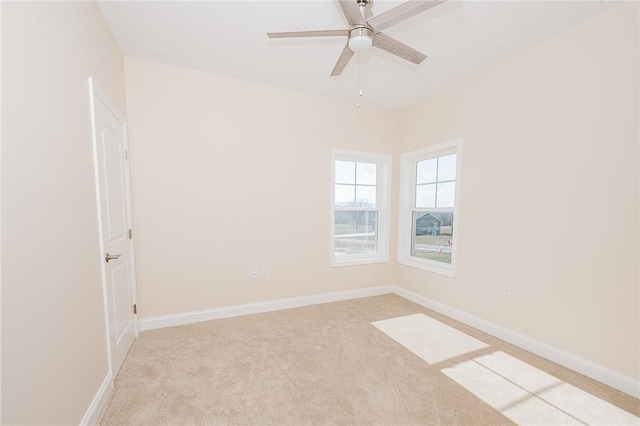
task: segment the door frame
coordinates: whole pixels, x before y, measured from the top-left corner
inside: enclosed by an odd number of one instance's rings
[[[123,141],[127,158],[125,162],[125,194],[128,206],[127,211],[128,228],[133,229],[132,203],[130,177],[128,154],[129,150],[128,139],[128,124],[126,119],[104,93],[93,79],[89,76],[90,113],[92,136],[94,178],[97,212],[97,228],[99,240],[99,248],[104,309],[108,364],[108,368],[111,380],[115,380],[115,375],[113,370],[111,340],[110,317],[108,302],[105,255],[103,232],[103,221],[100,194],[100,182],[98,156],[98,138],[95,119],[95,104],[94,99],[98,98],[107,108],[123,125],[124,130]],[[137,288],[135,262],[134,239],[129,240],[131,271],[131,287],[133,304],[137,305]],[[136,339],[141,331],[137,312],[134,316],[134,334]]]

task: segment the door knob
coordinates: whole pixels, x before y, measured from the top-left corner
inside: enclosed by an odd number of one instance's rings
[[[111,260],[115,260],[119,258],[122,255],[118,254],[111,255],[107,252],[105,256],[105,260],[107,263]]]

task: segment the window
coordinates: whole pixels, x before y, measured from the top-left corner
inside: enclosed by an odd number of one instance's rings
[[[410,266],[454,276],[457,246],[456,242],[457,196],[459,190],[460,160],[462,141],[457,140],[403,155],[401,161],[401,181],[398,262]]]
[[[389,231],[389,186],[391,157],[388,155],[339,150],[332,150],[332,201],[331,218],[332,224],[331,265],[335,266],[382,262],[388,261]]]

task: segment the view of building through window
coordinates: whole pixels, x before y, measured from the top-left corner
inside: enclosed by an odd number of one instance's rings
[[[416,162],[415,198],[414,209],[412,213],[412,225],[411,256],[450,264],[452,258],[454,206],[455,202],[456,172],[456,154],[450,154]]]
[[[453,240],[453,211],[414,211],[412,214],[412,232],[411,255],[422,258],[447,263],[451,263]]]

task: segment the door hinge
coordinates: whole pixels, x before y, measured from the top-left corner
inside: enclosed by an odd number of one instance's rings
[[[137,304],[134,304],[133,307],[133,313],[136,314],[137,314]]]
[[[132,239],[132,229],[128,229],[128,239]]]
[[[125,161],[126,160],[128,160],[128,150],[125,149],[124,154]]]

